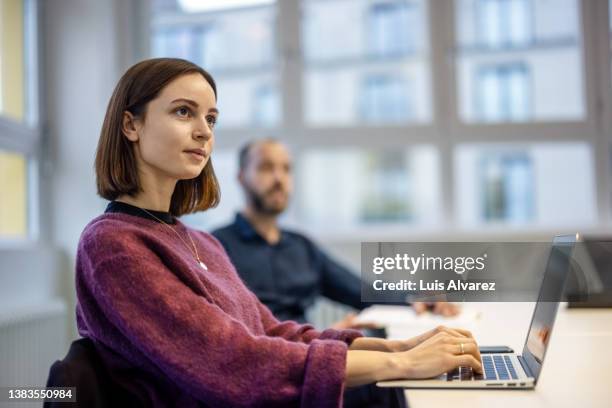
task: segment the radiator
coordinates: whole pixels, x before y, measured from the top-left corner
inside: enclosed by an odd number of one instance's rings
[[[45,387],[50,365],[56,360],[63,358],[67,351],[67,309],[65,303],[60,300],[53,300],[42,304],[21,307],[17,309],[6,310],[0,310],[0,387],[20,387],[28,386]],[[40,407],[43,403],[14,403],[0,402],[0,407]]]

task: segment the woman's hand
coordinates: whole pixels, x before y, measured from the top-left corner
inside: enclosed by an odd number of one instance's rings
[[[428,339],[440,333],[446,333],[455,337],[464,337],[474,339],[470,331],[458,328],[451,328],[444,326],[439,326],[422,334],[406,340],[389,340],[389,351],[396,352],[408,351],[422,343]]]
[[[435,377],[460,366],[469,366],[477,373],[482,373],[481,357],[477,343],[472,337],[453,334],[453,329],[446,330],[437,328],[438,332],[430,336],[408,351],[393,354],[401,378],[419,379]],[[428,331],[425,335],[432,333]]]
[[[463,329],[455,328],[451,328],[444,326],[439,326],[416,337],[404,340],[392,340],[370,337],[361,337],[354,340],[349,349],[354,350],[365,350],[385,352],[404,352],[410,350],[439,333],[446,333],[455,337],[463,337],[473,339],[471,332]]]
[[[349,387],[361,385],[379,381],[397,379],[418,379],[434,377],[460,366],[468,366],[473,368],[477,374],[482,372],[481,359],[478,346],[469,332],[461,329],[452,329],[440,326],[412,339],[400,342],[387,341],[380,339],[356,338],[347,352],[346,383]],[[407,351],[389,349],[391,343],[397,347],[405,347]]]

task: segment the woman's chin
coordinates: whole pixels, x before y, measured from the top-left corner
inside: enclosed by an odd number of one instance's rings
[[[179,168],[175,168],[173,172],[173,177],[178,180],[190,180],[195,178],[201,175],[203,171],[208,160],[205,160],[198,164],[192,163],[187,163]]]
[[[189,169],[190,170],[184,172],[177,177],[180,180],[190,180],[196,178],[202,174],[203,168],[199,170],[200,171]]]

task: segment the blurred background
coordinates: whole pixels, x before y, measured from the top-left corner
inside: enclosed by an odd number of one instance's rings
[[[205,231],[230,221],[243,201],[236,181],[237,151],[246,140],[273,136],[289,144],[295,161],[296,191],[283,223],[304,232],[358,272],[361,241],[490,240],[549,241],[554,234],[578,231],[603,233],[611,231],[612,75],[610,1],[604,0],[343,0],[0,0],[0,385],[43,385],[51,362],[63,356],[77,334],[74,322],[74,265],[77,243],[83,227],[107,206],[95,191],[93,160],[106,105],[117,81],[128,66],[147,57],[168,56],[192,60],[211,72],[218,83],[220,117],[213,160],[222,188],[222,204],[213,210],[184,217],[184,221]],[[323,327],[341,312],[333,305],[321,304],[312,317]]]

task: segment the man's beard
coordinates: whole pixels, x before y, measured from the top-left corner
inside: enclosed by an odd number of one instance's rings
[[[256,211],[262,214],[275,216],[281,214],[285,209],[287,205],[283,205],[282,208],[277,208],[268,206],[265,201],[265,197],[270,194],[277,190],[281,190],[282,188],[279,184],[275,184],[275,185],[265,192],[261,194],[259,194],[250,187],[245,185],[245,191],[247,195],[247,198],[251,203]]]

